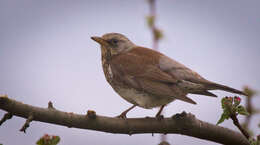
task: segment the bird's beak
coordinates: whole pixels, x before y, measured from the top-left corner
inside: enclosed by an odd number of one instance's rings
[[[90,38],[95,41],[101,45],[106,45],[107,43],[108,42],[101,37],[94,36]]]

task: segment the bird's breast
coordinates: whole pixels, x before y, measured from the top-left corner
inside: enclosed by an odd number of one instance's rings
[[[104,74],[107,81],[108,81],[110,85],[112,85],[113,77],[114,77],[112,69],[110,64],[108,63],[107,62],[107,61],[102,59],[102,65]]]
[[[133,88],[115,88],[115,91],[123,98],[129,102],[136,105],[140,106],[140,107],[148,109],[165,105],[173,101],[174,99],[171,97],[165,97],[155,96],[151,94],[146,93],[141,91],[139,91]]]
[[[110,80],[111,79],[112,81],[113,77],[113,73],[111,67],[111,65],[108,65],[107,70],[107,78],[108,76]]]

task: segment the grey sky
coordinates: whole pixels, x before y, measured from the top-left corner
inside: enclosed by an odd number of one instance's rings
[[[98,114],[108,116],[116,116],[131,105],[118,96],[106,82],[102,71],[99,45],[89,38],[94,35],[102,35],[109,32],[117,32],[125,34],[131,40],[140,46],[151,47],[151,35],[145,23],[145,17],[148,13],[148,6],[145,0],[123,1],[118,0],[88,1],[83,0],[73,1],[60,1],[46,0],[42,1],[28,0],[1,0],[0,5],[0,94],[6,94],[10,97],[29,104],[46,107],[49,100],[53,101],[55,107],[61,110],[78,113],[84,113],[89,109],[95,110]],[[160,51],[191,68],[210,80],[240,89],[246,84],[260,91],[260,79],[259,75],[260,67],[260,49],[259,45],[260,31],[260,1],[256,0],[220,0],[216,1],[196,0],[166,0],[157,2],[158,18],[158,25],[164,32],[165,37],[159,44]],[[112,145],[123,144],[127,145],[158,144],[159,140],[159,135],[152,136],[151,134],[129,136],[125,135],[117,135],[87,130],[75,129],[33,121],[26,134],[18,132],[25,120],[15,117],[0,127],[0,142],[5,145],[24,144],[34,144],[37,139],[46,133],[60,135],[62,145],[105,144]],[[222,97],[232,94],[219,91],[214,92],[220,97],[214,98],[195,95],[191,96],[199,105],[192,105],[178,101],[172,103],[166,107],[165,114],[169,116],[184,111],[193,113],[198,118],[215,124],[221,114],[220,101]],[[214,145],[215,143],[176,134],[168,136],[168,141],[172,144],[184,145],[189,144],[207,144]],[[136,108],[127,115],[131,117],[155,116],[157,109],[149,110]],[[260,122],[260,115],[256,115],[253,119],[250,127],[259,134],[259,129],[256,124]],[[231,121],[227,121],[221,125],[236,130]],[[259,104],[259,97],[254,99],[254,106]],[[5,113],[1,110],[0,117]],[[246,100],[242,96],[242,101]]]

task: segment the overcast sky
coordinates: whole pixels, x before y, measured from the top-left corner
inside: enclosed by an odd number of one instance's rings
[[[116,94],[105,80],[102,69],[100,48],[90,37],[95,35],[100,36],[109,32],[116,32],[124,34],[136,44],[147,47],[151,47],[151,34],[146,24],[145,19],[149,11],[147,1],[143,0],[122,1],[118,0],[89,1],[83,0],[71,1],[65,0],[61,1],[45,0],[0,0],[0,94],[8,94],[10,98],[40,107],[46,107],[50,99],[56,108],[65,111],[84,114],[89,109],[94,110],[100,115],[115,117],[131,105]],[[164,0],[157,3],[158,16],[157,23],[164,33],[164,38],[159,45],[160,51],[191,68],[210,80],[240,89],[246,84],[259,91],[260,87],[260,57],[260,0],[220,0],[216,1],[200,0]],[[88,130],[76,129],[33,121],[25,134],[18,131],[26,120],[14,116],[12,119],[4,123],[0,128],[0,142],[5,145],[26,144],[34,144],[45,133],[61,136],[61,145],[69,145],[73,144],[82,145],[88,144],[127,145],[141,145],[145,144],[154,145],[158,144],[160,139],[158,134],[131,135],[133,136],[105,133]],[[216,98],[196,95],[189,95],[199,105],[194,105],[179,101],[173,102],[166,107],[164,115],[169,116],[184,111],[194,113],[198,119],[215,124],[221,115],[220,101],[222,97],[233,94],[220,91],[213,91],[220,97]],[[202,144],[215,145],[216,143],[181,135],[172,134],[167,137],[169,142],[173,145]],[[147,110],[137,107],[129,113],[127,117],[136,117],[155,116],[157,109]],[[260,119],[260,115],[255,115],[252,120],[250,128],[259,135],[260,129],[256,127]],[[236,130],[230,119],[220,125]],[[253,100],[255,106],[260,104],[259,96]],[[0,117],[6,112],[0,111]],[[244,96],[241,101],[246,101]],[[239,117],[242,122],[243,117]]]

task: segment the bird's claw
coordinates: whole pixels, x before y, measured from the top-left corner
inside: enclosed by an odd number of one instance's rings
[[[127,118],[125,113],[123,113],[117,116],[115,117],[117,118],[126,119]]]
[[[162,115],[156,115],[156,119],[159,121],[163,120],[164,118],[164,116]]]

